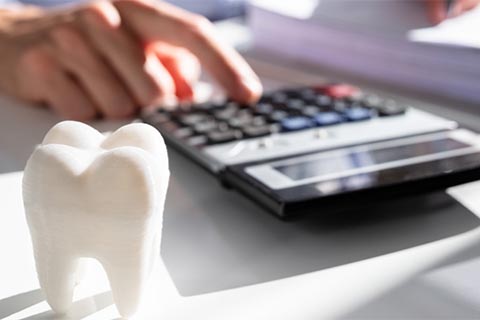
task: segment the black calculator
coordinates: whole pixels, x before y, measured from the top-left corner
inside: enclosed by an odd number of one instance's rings
[[[335,83],[313,86],[281,89],[266,93],[254,105],[244,105],[228,100],[221,103],[210,102],[179,106],[173,109],[160,107],[144,113],[141,119],[159,130],[169,145],[176,148],[220,179],[224,184],[238,190],[280,217],[285,218],[307,213],[321,214],[335,208],[339,209],[410,193],[425,192],[475,180],[480,178],[480,139],[475,132],[459,128],[455,122],[398,102],[393,99],[369,93],[349,84]]]

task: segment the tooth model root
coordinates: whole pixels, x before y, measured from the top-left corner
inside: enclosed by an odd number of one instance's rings
[[[37,267],[39,279],[41,286],[44,290],[47,301],[54,311],[62,314],[67,312],[71,305],[74,291],[76,270],[77,270],[77,261],[67,257],[59,257],[55,255],[47,253],[44,257],[40,254],[36,259],[41,261],[45,261],[52,267],[46,270],[41,266]]]
[[[137,312],[150,273],[159,255],[163,209],[169,177],[167,152],[162,137],[154,128],[144,124],[133,124],[123,127],[106,137],[87,125],[68,121],[60,123],[51,129],[45,138],[42,145],[38,146],[30,158],[25,169],[23,184],[23,195],[26,215],[31,234],[39,282],[52,309],[59,313],[67,313],[72,303],[72,298],[84,257],[95,258],[100,262],[107,274],[116,306],[122,316],[128,318]]]

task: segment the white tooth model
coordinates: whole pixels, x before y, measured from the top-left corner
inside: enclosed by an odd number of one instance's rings
[[[121,315],[128,318],[137,311],[149,275],[159,255],[160,249],[163,210],[169,178],[168,159],[165,144],[158,131],[146,124],[132,124],[124,126],[107,137],[89,126],[78,122],[66,121],[58,124],[51,129],[29,159],[24,173],[23,186],[24,205],[32,239],[39,281],[48,302],[54,311],[61,313],[67,312],[72,302],[74,289],[78,275],[79,259],[85,257],[95,258],[102,264],[108,276],[115,303]]]

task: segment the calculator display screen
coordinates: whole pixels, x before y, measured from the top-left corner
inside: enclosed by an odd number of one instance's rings
[[[314,177],[321,177],[328,174],[340,173],[350,169],[354,169],[417,157],[430,155],[443,152],[470,147],[470,145],[448,138],[433,140],[398,146],[394,146],[381,149],[368,150],[356,148],[347,149],[347,152],[332,153],[330,156],[299,162],[293,164],[273,166],[275,170],[296,181]]]

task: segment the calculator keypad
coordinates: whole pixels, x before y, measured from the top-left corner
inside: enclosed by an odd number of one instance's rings
[[[224,143],[239,140],[268,136],[274,133],[286,133],[299,131],[316,127],[323,127],[352,122],[367,121],[379,117],[388,117],[401,115],[405,113],[408,108],[392,100],[387,100],[371,95],[364,95],[358,88],[345,84],[333,84],[325,86],[297,88],[266,93],[256,105],[242,105],[235,102],[227,102],[223,104],[213,103],[205,103],[193,105],[186,108],[178,108],[173,111],[159,109],[154,115],[150,115],[149,122],[155,125],[160,131],[164,131],[192,146],[199,147]]]

